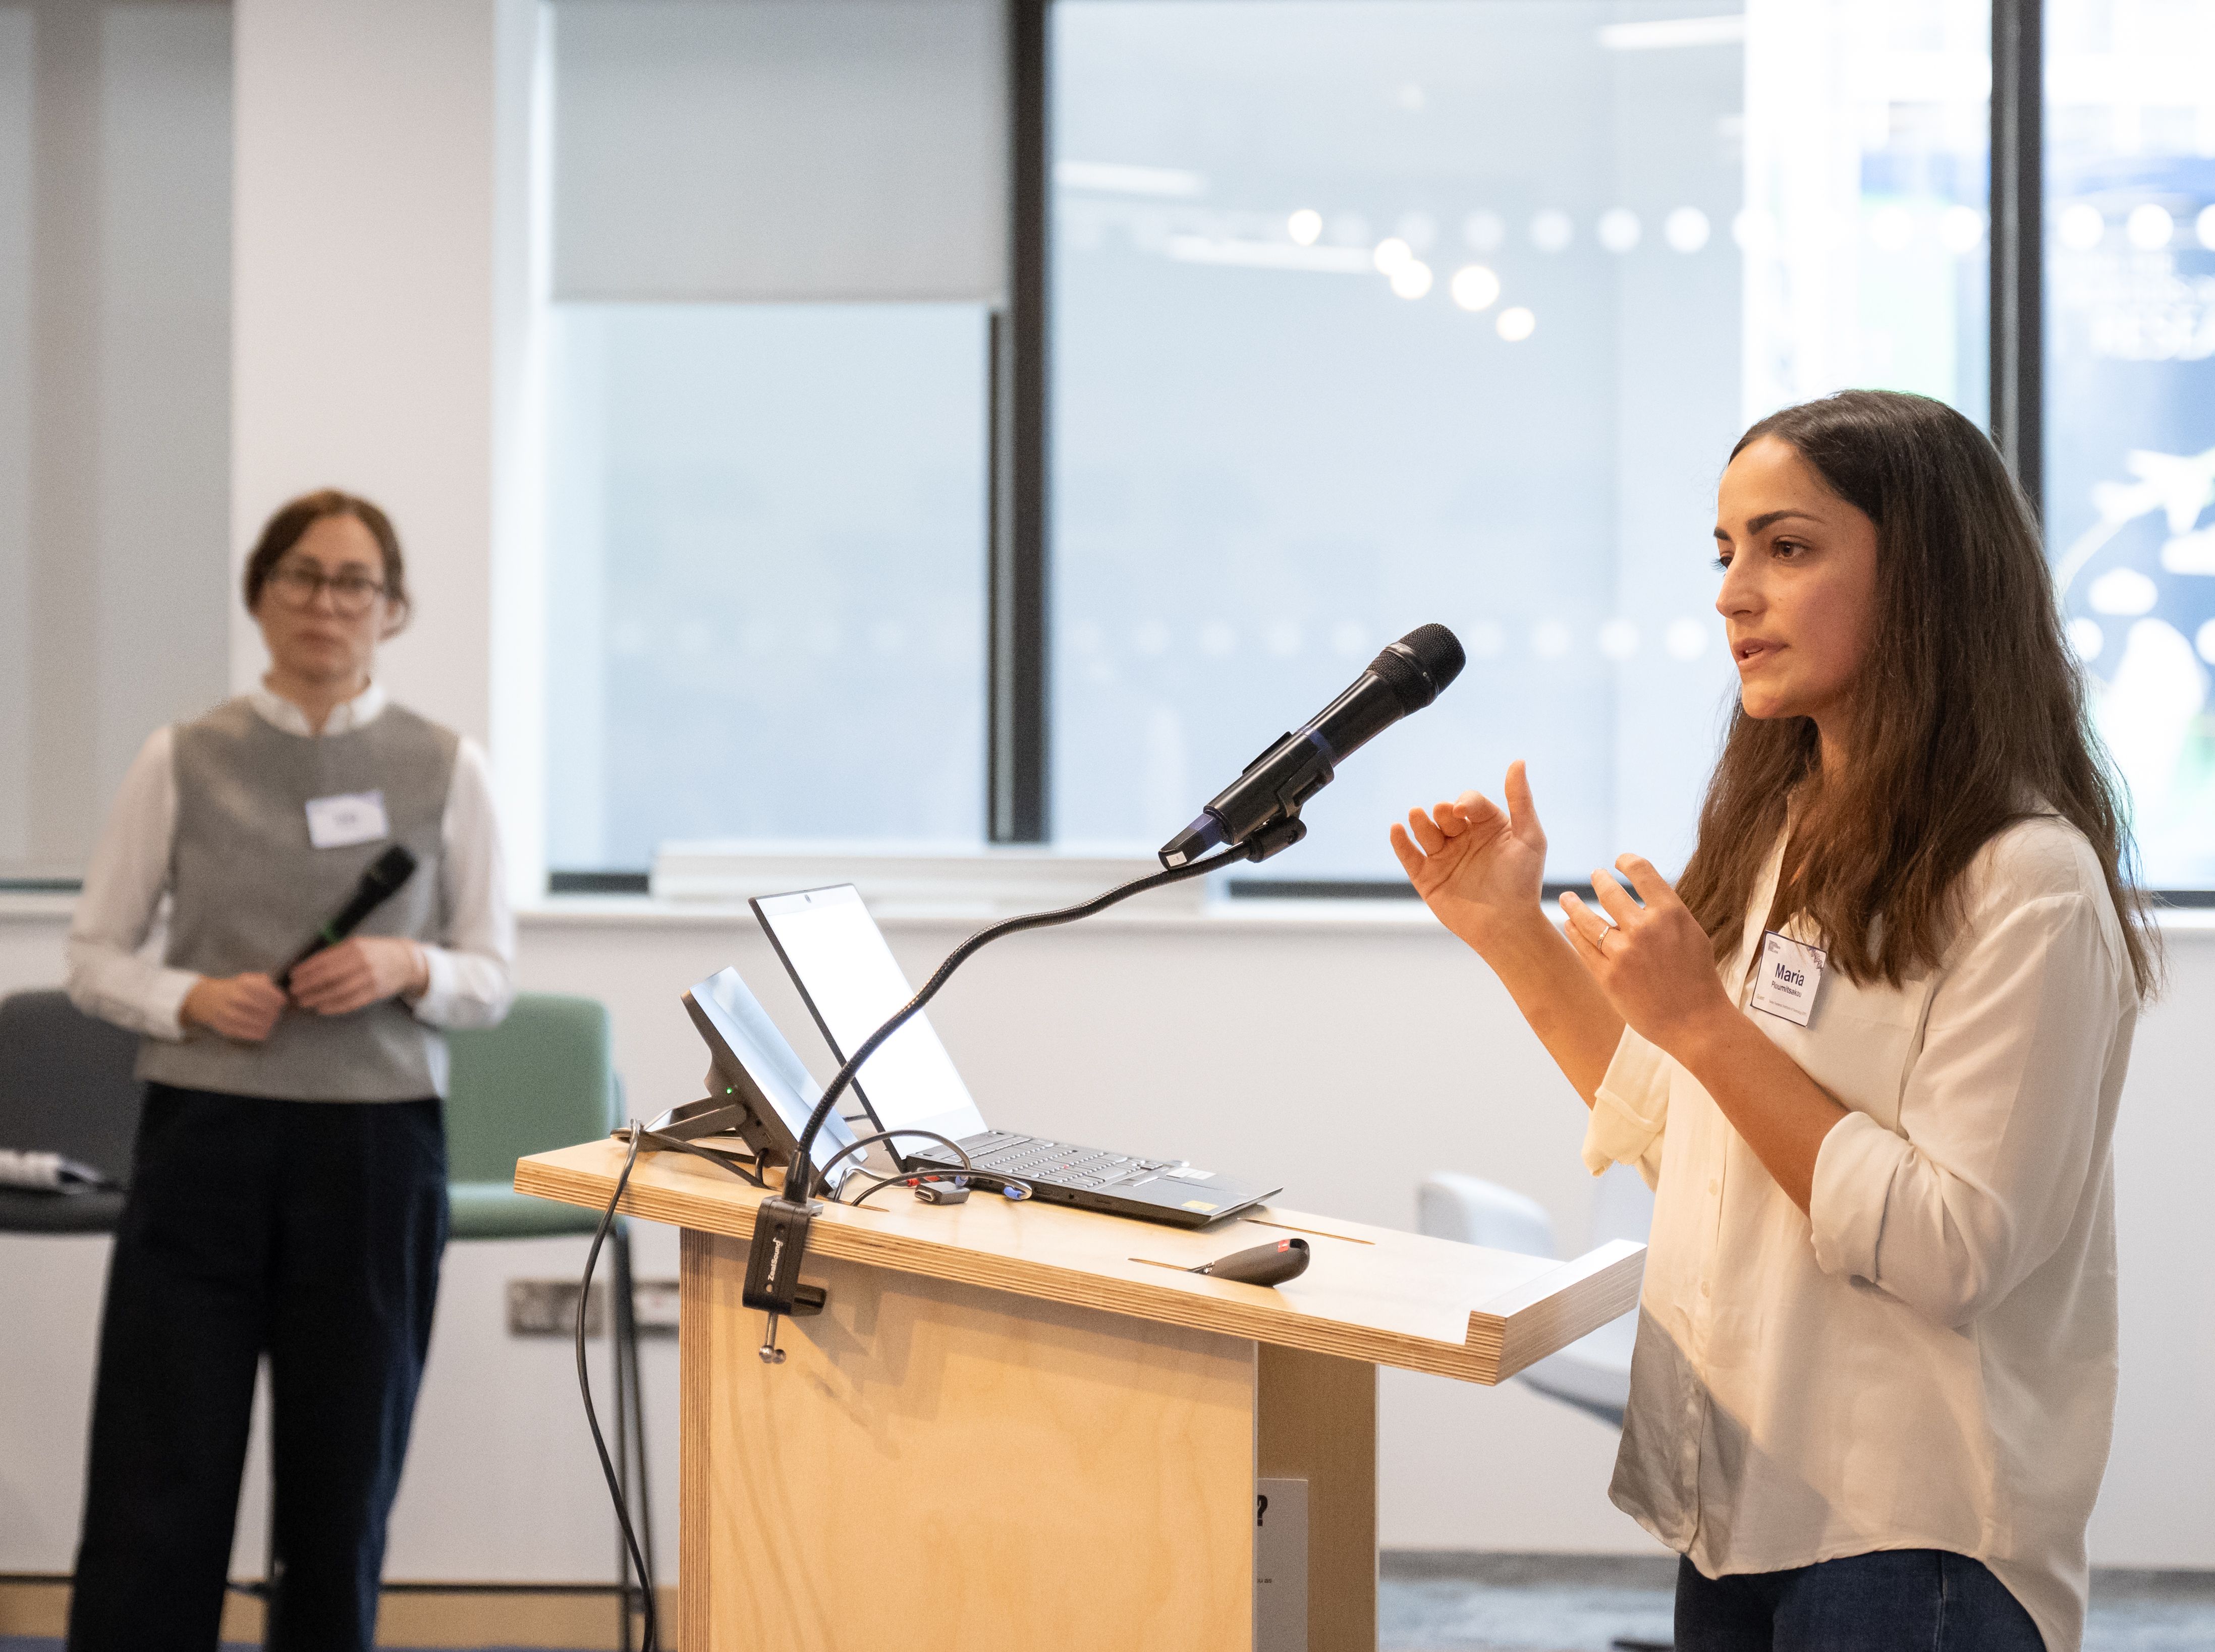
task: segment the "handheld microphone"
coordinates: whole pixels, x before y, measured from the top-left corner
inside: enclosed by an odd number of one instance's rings
[[[404,845],[394,843],[365,870],[345,908],[322,926],[315,936],[273,978],[279,989],[289,991],[289,980],[293,970],[312,956],[344,940],[371,911],[407,884],[417,868],[417,859]]]
[[[1201,815],[1158,851],[1163,866],[1175,869],[1220,846],[1251,845],[1257,861],[1292,846],[1306,835],[1298,812],[1305,802],[1333,779],[1336,764],[1398,719],[1428,705],[1457,676],[1466,662],[1463,649],[1449,629],[1427,623],[1384,648],[1355,682],[1298,732],[1283,735],[1248,766],[1239,778],[1208,804]]]

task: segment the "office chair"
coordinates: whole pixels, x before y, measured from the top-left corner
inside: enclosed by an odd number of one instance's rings
[[[622,1119],[622,1089],[612,1064],[611,1026],[605,1006],[594,999],[523,993],[497,1028],[449,1033],[451,1074],[446,1111],[451,1240],[463,1241],[592,1233],[601,1213],[517,1194],[512,1185],[517,1159],[524,1156],[605,1136]],[[613,1270],[610,1310],[614,1422],[612,1454],[642,1550],[651,1557],[653,1544],[631,1245],[626,1220],[618,1216],[608,1239]],[[628,1652],[646,1581],[634,1578],[629,1556],[617,1533],[621,1646]]]
[[[137,1036],[77,1010],[58,989],[17,993],[0,1001],[0,1147],[56,1153],[90,1166],[119,1184],[127,1182],[144,1092],[132,1074],[138,1042]],[[56,1193],[0,1187],[0,1232],[24,1233],[113,1233],[125,1202],[121,1191]]]

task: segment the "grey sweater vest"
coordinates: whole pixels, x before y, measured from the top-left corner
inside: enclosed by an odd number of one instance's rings
[[[242,698],[173,731],[177,810],[170,870],[172,907],[166,961],[173,967],[217,977],[279,969],[348,899],[363,872],[393,841],[406,844],[420,863],[412,878],[362,922],[356,933],[436,940],[449,923],[441,893],[443,822],[459,740],[454,733],[394,705],[362,729],[311,739],[267,725]],[[201,1028],[189,1028],[182,1043],[150,1038],[142,1042],[138,1075],[173,1086],[256,1097],[321,1101],[392,1102],[445,1094],[448,1072],[444,1039],[395,999],[334,1018],[286,1008],[264,1044],[236,1044]],[[381,790],[391,835],[377,841],[319,850],[310,844],[305,805],[314,798]]]

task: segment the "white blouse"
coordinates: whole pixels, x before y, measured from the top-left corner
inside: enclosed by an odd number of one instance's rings
[[[1982,1560],[2031,1613],[2050,1652],[2080,1647],[2089,1579],[2084,1534],[2109,1452],[2117,1371],[2117,1293],[2111,1138],[2138,1006],[2123,933],[2094,853],[2076,829],[2049,815],[2016,824],[1987,844],[1963,878],[1962,930],[1939,967],[1897,988],[1825,970],[1807,1027],[1746,1006],[1782,856],[1781,842],[1751,903],[1738,956],[1724,972],[1742,1008],[1848,1112],[1823,1141],[1803,1215],[1685,1069],[1627,1030],[1596,1096],[1583,1154],[1590,1168],[1634,1163],[1658,1190],[1623,1435],[1611,1497],[1709,1576],[1781,1569],[1874,1551],[1928,1546]]]

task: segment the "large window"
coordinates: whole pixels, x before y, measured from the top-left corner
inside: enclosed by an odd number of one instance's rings
[[[1983,424],[1997,383],[2009,450],[2036,458],[2058,582],[2157,887],[2215,886],[2215,0],[2050,0],[2003,89],[2044,118],[2043,226],[1991,216],[1993,10],[1984,0],[935,0],[874,33],[844,28],[839,9],[558,0],[551,509],[555,628],[549,841],[556,867],[642,868],[668,839],[856,836],[976,843],[988,832],[1145,852],[1165,839],[1267,741],[1321,706],[1385,640],[1428,620],[1452,626],[1471,661],[1449,696],[1359,756],[1310,808],[1310,840],[1267,874],[1381,888],[1397,879],[1384,833],[1402,808],[1530,761],[1562,879],[1628,847],[1680,865],[1733,689],[1709,566],[1714,485],[1734,436],[1775,407],[1851,384],[1935,395]],[[1996,239],[2043,278],[2045,344],[2015,322],[2022,283]],[[2038,174],[2038,151],[2009,138],[2001,178]]]
[[[1005,283],[1005,137],[997,0],[917,0],[893,6],[558,0],[554,7],[545,503],[549,606],[547,846],[555,872],[642,872],[670,841],[835,839],[975,845],[983,835],[991,305]]]
[[[1354,761],[1308,811],[1309,841],[1270,870],[1311,878],[1396,876],[1384,831],[1404,808],[1530,761],[1558,874],[1574,877],[1629,847],[1672,866],[1684,854],[1730,685],[1710,564],[1714,480],[1743,425],[1780,405],[1848,383],[1915,389],[1984,415],[1988,15],[1982,3],[1717,6],[1501,0],[1447,3],[1058,0],[1052,54],[1056,831],[1065,836],[1161,841],[1279,730],[1321,706],[1384,640],[1435,619],[1464,639],[1471,664],[1447,697]]]
[[[2095,680],[2101,729],[2132,788],[2146,880],[2157,888],[2215,885],[2215,716],[2210,710],[2210,666],[2215,666],[2215,4],[2149,3],[2149,0],[2052,0],[2047,9],[2047,522],[2072,638]]]

